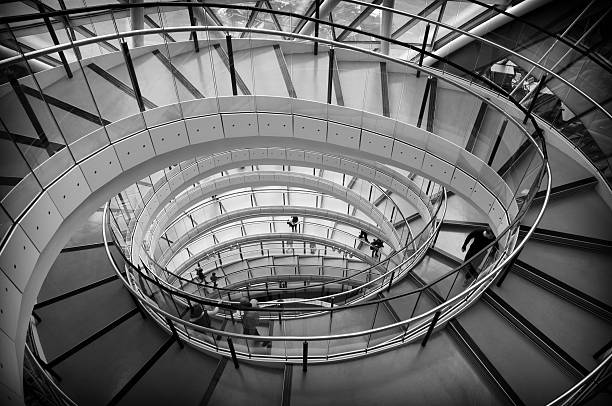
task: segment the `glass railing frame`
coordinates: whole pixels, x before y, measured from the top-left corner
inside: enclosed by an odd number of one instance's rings
[[[547,170],[548,177],[549,176],[550,178],[550,175]],[[286,35],[285,33],[284,35]],[[540,217],[541,217],[541,216],[540,215]]]

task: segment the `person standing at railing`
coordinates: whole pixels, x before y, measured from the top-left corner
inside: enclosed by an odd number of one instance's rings
[[[198,277],[203,283],[207,283],[205,281],[205,277],[203,273],[203,269],[201,267],[199,263],[198,263],[196,268],[195,270]]]
[[[258,303],[256,299],[249,301],[247,297],[242,297],[240,300],[240,304],[242,308],[242,312],[243,334],[259,336],[260,335],[257,329],[259,323],[260,317],[259,312],[251,309],[258,308]],[[261,342],[263,346],[267,347],[271,347],[271,341],[261,341],[255,340],[255,342]]]
[[[468,234],[461,248],[462,252],[465,252],[468,244],[472,241],[472,242],[464,258],[464,262],[476,255],[480,251],[495,240],[495,236],[491,230],[487,228],[481,228],[475,230]],[[468,285],[478,276],[478,272],[473,264],[480,264],[486,255],[486,252],[479,255],[466,264],[465,268],[466,272],[466,278],[464,282],[464,286]],[[497,242],[493,247],[497,250]]]
[[[380,252],[379,252],[382,247],[383,249],[384,244],[382,240],[379,238],[375,238],[370,245],[370,248],[372,252],[372,257],[375,258],[379,256]]]
[[[297,216],[292,216],[292,217],[287,223],[289,226],[292,232],[297,232],[298,224],[299,220]]]
[[[215,315],[220,311],[218,306],[213,308],[207,305],[203,306],[204,305],[198,303],[192,306],[191,305],[189,322],[197,325],[202,327],[211,328],[211,316]],[[220,299],[218,303],[221,303]]]
[[[367,243],[369,243],[368,234],[365,230],[360,230],[360,235],[359,233],[358,239],[363,241]]]
[[[214,288],[217,288],[218,286],[218,282],[219,277],[216,276],[216,272],[212,272],[210,278],[211,283],[212,283]]]

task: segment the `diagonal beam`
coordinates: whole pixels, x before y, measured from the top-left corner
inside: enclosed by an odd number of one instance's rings
[[[18,54],[21,55],[21,52],[25,53],[34,51],[34,48],[27,45],[18,41],[11,39],[0,41],[1,45]],[[61,61],[55,58],[48,55],[43,55],[33,59],[40,64],[45,64],[54,67],[61,66]],[[37,69],[36,67],[32,67],[33,71]]]
[[[205,98],[205,96],[179,71],[171,62],[167,57],[158,50],[154,50],[153,53],[159,60],[184,87],[196,98]]]
[[[259,13],[258,9],[253,9],[249,15],[249,16],[245,25],[246,28],[251,28],[254,23]],[[256,2],[255,7],[257,8],[261,8],[264,1],[260,0]],[[247,35],[247,31],[241,33],[240,37],[243,38]]]
[[[293,98],[297,98],[297,94],[291,78],[285,58],[281,48],[279,44],[274,44],[273,46],[280,69],[288,92],[289,96]]]
[[[27,97],[17,79],[12,76],[9,79],[10,84],[33,127],[40,142],[41,147],[46,149],[49,156],[53,155],[54,151],[50,146],[50,143],[46,134],[37,116],[27,98]]]
[[[459,28],[464,31],[469,31],[474,28],[484,23],[490,19],[498,14],[495,10],[486,10],[479,14],[465,23],[460,26]],[[456,32],[451,32],[444,36],[434,43],[434,49],[437,49],[449,43],[453,40],[458,38],[463,34]]]
[[[40,139],[13,133],[14,132],[7,132],[3,130],[0,130],[0,139],[11,140],[18,144],[26,145],[32,147],[43,148],[47,148],[47,145],[43,143]],[[65,145],[49,141],[48,143],[48,147],[52,149],[56,152],[60,150],[65,147]]]
[[[480,106],[469,137],[468,138],[465,148],[465,151],[472,152],[475,145],[477,136],[484,120],[488,105],[483,101]]]
[[[391,36],[392,39],[397,39],[420,22],[422,21],[416,18],[412,18],[409,20],[395,31]],[[423,10],[418,13],[418,16],[422,17],[426,17],[440,7],[441,7],[444,2],[443,0],[436,0],[423,9]]]
[[[311,21],[301,20],[296,26],[293,32],[298,33],[305,35],[312,35],[315,29],[315,22]],[[319,7],[319,13],[321,16],[325,16],[329,15],[334,8],[340,3],[340,0],[325,0]],[[316,5],[315,7],[316,0],[313,0],[305,11],[304,16],[308,17],[312,17],[315,13]]]
[[[112,75],[108,72],[99,66],[94,63],[90,63],[86,66],[103,78],[109,83],[133,98],[137,100],[136,93],[127,85],[117,78]],[[144,104],[147,108],[152,109],[158,106],[143,96],[142,100]]]
[[[231,66],[229,57],[225,50],[221,46],[220,44],[214,44],[213,47],[218,53],[222,61],[230,73],[232,70],[232,66]],[[238,72],[234,68],[236,84],[244,95],[251,95],[250,91]]]
[[[24,85],[20,86],[26,94],[34,97],[47,103],[84,119],[98,125],[107,125],[111,124],[111,121],[102,118],[97,115],[49,95],[41,93],[34,89]]]
[[[68,24],[67,25],[85,37],[89,38],[97,36],[96,34],[87,28],[83,26],[73,25],[71,22],[71,17],[66,18]],[[52,12],[59,11],[38,0],[20,0],[24,3],[33,8],[38,10],[39,5],[46,12]],[[119,49],[114,46],[110,43],[106,41],[103,41],[96,43],[111,52],[119,51]],[[52,23],[63,24],[61,21],[55,21]],[[60,0],[60,6],[64,1]],[[64,9],[65,5],[61,8]]]
[[[270,15],[274,24],[278,31],[283,31],[282,27],[279,20],[278,19],[277,15],[273,13],[270,14]],[[266,6],[269,9],[274,11],[274,9],[269,0],[268,2],[267,0],[263,2]],[[287,37],[283,36],[283,38],[288,39]]]
[[[382,106],[383,116],[390,117],[390,104],[389,100],[388,79],[388,73],[387,66],[386,62],[380,62],[381,80],[381,86]]]
[[[351,29],[357,28],[360,25],[377,9],[373,6],[369,6],[362,10],[362,11],[348,26],[350,29],[345,29],[337,36],[338,41],[342,41],[346,39],[346,37],[352,33]],[[371,3],[375,5],[380,5],[382,2],[382,0],[375,0]]]

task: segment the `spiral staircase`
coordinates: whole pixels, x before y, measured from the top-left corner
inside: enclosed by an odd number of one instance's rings
[[[296,404],[610,404],[609,369],[612,332],[611,260],[612,206],[604,133],[610,116],[597,102],[585,107],[585,96],[558,77],[550,92],[585,119],[578,136],[531,94],[524,107],[507,101],[500,86],[476,78],[481,68],[459,63],[470,46],[433,63],[418,60],[418,50],[435,59],[434,49],[407,45],[402,59],[337,39],[340,27],[364,36],[366,16],[354,24],[338,24],[345,2],[292,10],[290,28],[283,30],[287,11],[275,2],[204,7],[176,4],[95,6],[63,18],[50,2],[27,2],[49,15],[24,17],[22,8],[3,13],[3,38],[26,54],[27,35],[65,31],[54,42],[65,47],[31,56],[8,56],[1,63],[8,80],[0,89],[3,166],[5,180],[2,204],[1,299],[2,344],[0,393],[3,404]],[[462,242],[471,230],[487,226],[493,229],[500,249],[488,254],[477,282],[464,286]],[[261,301],[259,333],[272,341],[268,349],[242,333],[238,301],[243,295]],[[494,57],[483,49],[495,45],[485,41],[478,60],[484,65],[506,58],[526,71],[535,66],[532,47],[501,48]],[[189,305],[197,301],[221,307],[209,330],[189,324]],[[393,14],[396,26],[418,16],[378,1],[371,4],[383,21]],[[372,258],[369,244],[357,237],[361,229],[385,241],[380,257]],[[251,14],[242,28],[218,19],[222,10]],[[215,285],[197,279],[197,268],[222,276]],[[129,10],[143,10],[148,30],[139,27]],[[377,45],[381,36],[397,47],[390,32],[369,32]],[[293,234],[284,222],[298,213],[299,229]],[[583,54],[584,64],[608,72]],[[596,11],[603,6],[595,1],[584,10]],[[39,62],[58,66],[37,71]],[[332,14],[332,25],[316,15]],[[488,14],[501,12],[481,4]]]

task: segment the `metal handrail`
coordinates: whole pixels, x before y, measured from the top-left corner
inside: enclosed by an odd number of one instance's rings
[[[443,200],[445,208],[442,216],[444,217],[446,209],[446,195],[443,189],[442,195],[443,199],[439,199],[436,203],[438,206],[434,214],[433,212],[429,221],[416,236],[412,235],[412,244],[414,247],[414,240],[421,239],[425,232],[429,230],[430,226],[434,225],[437,218],[440,213],[440,209],[442,205]],[[158,265],[156,260],[149,254],[148,250],[144,250],[145,254],[150,262],[161,269],[166,269]],[[354,277],[363,273],[370,271],[376,267],[380,267],[382,263],[386,261],[386,260],[380,262],[381,263],[364,270],[364,271],[350,277]],[[405,246],[396,254],[398,254],[406,249],[411,242],[406,242]],[[437,234],[440,225],[438,223],[438,227],[431,233],[432,236]],[[206,288],[212,286],[204,284],[200,285]],[[193,283],[193,282],[186,281],[186,282]],[[407,222],[405,218],[403,220]],[[431,241],[431,238],[427,241]],[[417,252],[419,250],[414,250]]]
[[[533,232],[537,224],[540,220],[543,214],[543,209],[548,201],[550,190],[550,173],[548,163],[544,158],[544,164],[540,171],[541,176],[546,175],[548,179],[546,193],[542,210],[540,210],[533,227],[527,232],[527,238],[523,239],[517,248],[515,248],[506,258],[496,265],[496,271],[502,268],[512,257],[516,255],[518,251],[525,243],[527,239]],[[467,290],[457,296],[447,303],[451,302],[458,297],[468,296],[467,292],[473,293],[479,288],[485,285],[485,281],[490,282],[495,272],[490,272],[481,280]],[[154,310],[154,312],[158,312],[167,316],[174,321],[180,322],[192,328],[204,331],[209,330],[218,334],[221,333],[213,329],[199,328],[199,327],[183,321],[159,309]],[[341,338],[357,336],[362,334],[364,332],[359,332],[357,333],[349,333],[345,335],[335,336],[332,338]],[[282,337],[284,338],[275,338],[280,340],[302,340],[304,337]],[[393,327],[385,326],[387,327],[368,330],[366,332],[374,332],[383,331]],[[308,337],[305,339],[316,340],[322,339],[325,340],[332,336],[320,336],[318,337]],[[136,31],[134,35],[139,35],[148,30]],[[248,338],[252,338],[251,336],[245,335],[236,335],[237,337]],[[190,27],[184,31],[194,31],[194,29],[199,27]],[[148,309],[154,309],[145,301],[141,301],[145,303]],[[105,242],[107,242],[105,229],[103,229],[104,235]],[[106,249],[109,256],[111,255],[107,244]],[[540,154],[542,153],[536,143],[536,148]],[[234,334],[222,332],[227,336],[231,336]],[[118,272],[118,269],[113,260],[113,265]],[[139,294],[130,287],[127,288],[131,289],[135,294]],[[319,42],[326,42],[320,39],[315,40]],[[122,278],[128,286],[129,282]],[[512,224],[516,226],[516,219]],[[275,337],[267,337],[274,340]],[[405,323],[408,321],[404,321],[398,324]],[[288,34],[283,32],[282,35],[286,35]],[[173,31],[165,31],[169,33]],[[531,137],[527,137],[533,141]],[[427,314],[431,314],[430,310]],[[511,228],[509,226],[507,230]],[[251,31],[256,32],[256,30]]]
[[[340,28],[405,47],[446,63],[460,70],[465,71],[461,66],[438,56],[434,53],[425,50],[408,43],[340,24],[284,11],[245,5],[212,3],[166,2],[151,2],[149,3],[137,3],[107,4],[89,7],[68,9],[59,11],[6,17],[0,18],[0,24],[59,16],[64,17],[89,11],[169,6],[190,8],[197,7],[224,8],[253,11],[285,16],[325,25],[334,28]],[[510,54],[548,73],[568,86],[585,98],[612,119],[612,114],[608,112],[598,103],[566,79],[551,70],[508,48],[502,46],[492,41],[448,24],[416,14],[358,0],[344,0],[344,1],[416,19],[469,36],[477,41],[483,42]],[[28,52],[15,56],[0,61],[0,67],[18,62],[23,58],[28,59],[70,48],[74,45],[79,46],[97,42],[87,39],[73,41],[67,45],[58,45],[41,50]],[[104,40],[125,37],[124,33],[135,33],[127,36],[153,34],[161,32],[175,32],[173,27],[164,27],[156,29],[135,30],[95,37]],[[247,27],[207,26],[190,26],[184,31],[221,31],[260,32],[260,30]],[[298,38],[308,37],[317,42],[326,42],[321,38],[302,35],[290,32],[281,32],[282,36]],[[506,92],[494,83],[480,76],[474,75],[478,81],[483,81],[506,96]],[[50,51],[42,53],[45,49]],[[521,111],[526,112],[522,106]]]
[[[598,375],[605,368],[612,364],[612,353],[611,353],[591,371],[586,375],[577,383],[555,399],[548,404],[548,406],[569,405],[572,400],[573,396],[578,393],[587,385],[592,382],[596,375]]]
[[[185,211],[181,212],[177,218],[171,221],[170,225],[166,226],[161,234],[167,233],[166,232],[181,220],[192,214],[199,209],[217,204],[219,201],[228,200],[243,195],[250,195],[254,193],[270,194],[277,193],[294,193],[298,195],[304,195],[308,194],[316,196],[322,195],[320,192],[305,189],[303,190],[292,190],[288,191],[276,189],[258,189],[254,191],[242,191],[229,193],[225,193],[221,196],[216,197],[215,200],[201,201]],[[391,201],[404,224],[408,225],[408,222],[406,218],[399,207],[391,197],[382,190],[380,191]],[[191,243],[195,240],[192,239],[187,241],[181,242],[183,246]],[[137,219],[131,227],[132,231],[136,229],[136,225],[139,223]],[[146,230],[150,236],[149,240],[153,236],[153,232]],[[252,206],[255,207],[268,207],[268,205],[264,205],[262,206]],[[394,236],[400,240],[399,236],[397,234]],[[339,201],[341,199],[331,196]],[[380,213],[385,217],[384,211]],[[154,226],[159,230],[159,225]],[[394,221],[391,217],[388,221]],[[165,250],[171,249],[172,245]],[[166,254],[163,251],[162,257]],[[199,234],[197,238],[201,238]],[[149,247],[153,247],[151,243]],[[368,201],[371,205],[373,203]],[[219,230],[218,228],[214,230]],[[187,231],[184,235],[188,233]]]
[[[379,189],[378,190],[389,200],[393,203],[405,223],[407,223],[406,219],[398,205],[395,202],[392,197],[387,194],[385,190],[378,185],[365,179],[361,179]],[[195,205],[187,211],[183,213],[166,226],[164,232],[190,213],[202,206],[212,202],[202,202],[196,205]],[[263,192],[271,193],[276,192],[277,194],[280,190],[274,189],[266,190],[258,189],[254,191],[246,191],[236,192],[236,194],[247,194]],[[284,192],[293,193],[310,193],[314,194],[317,193],[306,189],[304,190],[298,190],[294,191],[290,190]],[[219,200],[222,200],[233,196],[232,194],[225,194],[216,198]],[[213,155],[202,157],[202,159],[209,159],[217,154],[213,154]],[[179,198],[187,190],[184,190],[175,197]],[[155,193],[150,196],[148,201],[143,203],[146,205],[155,194]],[[168,180],[161,182],[160,185],[166,184]],[[360,162],[357,164],[370,167]],[[196,160],[193,164],[197,164],[200,160]],[[214,179],[221,179],[219,176]],[[291,170],[286,172],[291,173]],[[258,173],[256,172],[248,172],[251,173]],[[377,169],[369,167],[372,169]],[[343,159],[347,159],[343,157]]]
[[[409,261],[416,258],[420,255],[424,254],[426,250],[422,247],[428,247],[436,237],[443,222],[439,220],[436,228],[429,236],[426,242],[409,257],[405,259],[393,268],[385,273],[370,281],[356,288],[350,289],[346,291],[334,294],[308,299],[300,299],[301,302],[307,302],[328,299],[334,300],[335,297],[342,296],[349,296],[356,290],[358,291],[367,286],[372,285],[395,271]],[[377,268],[383,266],[382,263],[390,261],[392,257],[390,256],[384,260],[377,264],[364,269],[355,274],[342,278],[338,278],[333,281],[323,283],[319,285],[312,285],[301,288],[280,288],[276,290],[284,289],[294,291],[304,289],[310,289],[317,286],[323,286],[344,281],[353,279],[358,276],[366,273],[370,273]],[[197,283],[200,286],[217,290],[225,290],[230,292],[234,292],[237,290],[231,289],[214,287],[213,285]],[[436,219],[442,205],[440,204],[436,213],[432,218],[431,223],[435,224]],[[114,236],[111,226],[111,234],[117,246],[121,246]],[[405,249],[407,249],[408,244],[404,248],[392,255],[399,255]],[[418,235],[420,237],[429,227],[424,227]],[[169,283],[164,283],[172,290],[177,288]],[[441,199],[444,203],[444,214],[446,210],[446,199]],[[195,282],[184,280],[190,284]],[[384,288],[384,286],[377,288],[380,289]],[[129,262],[126,256],[125,260]],[[240,289],[237,291],[243,293]],[[257,291],[255,288],[253,291]]]
[[[421,238],[427,230],[429,232],[430,226],[434,226],[442,206],[442,202],[444,202],[444,210],[442,215],[442,219],[445,215],[446,209],[446,193],[443,189],[442,194],[443,198],[438,200],[436,204],[438,205],[437,209],[431,216],[429,221],[416,236],[412,235],[412,244],[414,247],[414,241]],[[351,279],[367,272],[370,272],[377,267],[381,267],[383,262],[390,260],[390,256],[384,260],[377,264],[365,269],[358,273],[345,278],[337,279],[335,283],[339,281]],[[439,231],[441,225],[441,221],[434,230],[430,232],[430,236],[424,245],[431,242],[432,240]],[[165,271],[165,268],[158,265],[156,260],[149,254],[148,250],[144,250],[148,260],[160,269]],[[398,255],[405,250],[407,250],[411,242],[406,242],[405,246],[394,254]],[[198,285],[205,288],[213,288],[212,285],[195,282]],[[176,277],[183,280],[188,283],[195,283],[185,279],[175,274]],[[417,248],[413,256],[419,252]],[[350,293],[347,290],[345,294]],[[118,246],[120,245],[117,241]],[[406,222],[408,221],[404,218]]]
[[[39,376],[43,377],[48,384],[51,385],[52,391],[60,397],[62,401],[66,402],[67,405],[72,406],[78,406],[76,402],[75,402],[56,384],[54,380],[47,371],[41,364],[38,357],[34,355],[35,350],[30,348],[29,344],[27,339],[26,341],[24,358],[29,357]],[[30,326],[27,328],[32,329],[32,322],[30,322]]]

